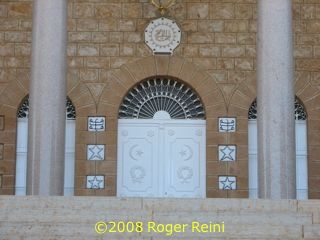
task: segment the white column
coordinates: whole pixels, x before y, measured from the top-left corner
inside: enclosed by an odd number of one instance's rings
[[[30,92],[30,113],[29,122],[28,147],[27,195],[63,195],[65,128],[66,85],[66,56],[67,34],[67,0],[35,0],[33,11],[32,60]]]
[[[259,198],[278,199],[290,199],[296,197],[295,143],[294,122],[294,88],[293,65],[293,45],[292,22],[292,5],[291,0],[258,0],[258,32],[257,55],[257,83],[258,87],[257,91],[258,107],[258,162]]]

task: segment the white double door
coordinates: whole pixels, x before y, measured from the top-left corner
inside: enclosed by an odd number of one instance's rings
[[[205,168],[205,155],[206,137],[205,120],[162,120],[120,119],[118,125],[118,159],[117,182],[117,195],[121,197],[185,197],[204,198],[206,190],[205,183],[206,179]]]

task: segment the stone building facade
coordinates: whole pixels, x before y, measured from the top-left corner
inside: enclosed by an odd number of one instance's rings
[[[144,35],[145,29],[152,19],[162,17],[150,1],[68,0],[68,38],[67,95],[75,109],[75,140],[74,195],[87,196],[95,195],[104,196],[117,196],[117,150],[119,109],[125,97],[133,87],[146,80],[157,78],[174,79],[193,89],[202,101],[205,110],[206,130],[205,192],[207,198],[247,198],[249,193],[248,112],[256,98],[256,62],[257,0],[220,0],[202,1],[192,0],[178,1],[170,8],[165,16],[176,21],[182,32],[181,43],[172,55],[154,55],[145,42]],[[32,1],[11,0],[0,2],[0,173],[1,179],[0,194],[15,194],[17,147],[17,114],[29,92],[32,31]],[[320,198],[320,54],[320,4],[318,0],[293,0],[295,95],[306,112],[307,130],[308,198]],[[219,121],[223,119],[236,119],[236,132],[219,132]],[[88,160],[89,146],[103,146],[104,160]],[[105,131],[89,131],[90,119],[94,117],[103,117],[105,121]],[[220,161],[223,146],[236,147],[235,161]],[[88,176],[103,176],[103,188],[88,188]],[[229,181],[236,181],[236,189],[220,187],[224,177],[230,177]]]

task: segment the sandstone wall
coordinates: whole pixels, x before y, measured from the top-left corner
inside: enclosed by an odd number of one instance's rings
[[[76,108],[77,113],[76,126],[76,195],[103,195],[112,196],[116,194],[117,111],[124,95],[134,84],[148,77],[161,74],[176,77],[186,82],[199,92],[206,106],[207,120],[207,197],[248,197],[247,115],[249,107],[256,97],[255,83],[256,79],[256,0],[215,0],[211,1],[179,0],[170,10],[167,15],[178,23],[182,30],[182,42],[171,57],[153,57],[151,52],[144,42],[144,30],[150,20],[160,16],[156,9],[148,1],[76,0],[68,0],[68,94]],[[6,0],[0,1],[0,173],[2,182],[0,194],[14,194],[14,188],[16,133],[16,113],[22,99],[27,95],[30,76],[30,64],[32,17],[32,1]],[[319,94],[320,38],[320,3],[316,0],[293,0],[294,30],[295,82],[296,94],[306,107],[308,113],[309,189],[309,198],[320,198],[320,158],[320,116],[319,112],[320,100]],[[238,132],[230,134],[220,134],[217,130],[217,120],[218,116],[236,116],[238,121]],[[236,163],[220,163],[218,159],[218,144],[237,144],[237,159]],[[106,144],[106,160],[98,162],[86,161],[87,144]],[[94,134],[87,131],[88,116],[106,116],[107,124],[106,132]],[[105,174],[105,190],[86,190],[86,175]],[[237,191],[218,190],[218,179],[220,175],[237,175]]]

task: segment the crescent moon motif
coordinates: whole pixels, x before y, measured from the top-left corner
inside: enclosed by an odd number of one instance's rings
[[[187,161],[191,159],[193,155],[193,151],[191,147],[188,145],[184,144],[183,146],[187,149],[185,150],[183,147],[182,149],[179,153],[181,157],[184,161]]]
[[[136,149],[140,146],[137,144],[134,145],[130,148],[129,153],[130,157],[134,160],[137,161],[141,159],[143,153],[145,153],[140,149]]]

